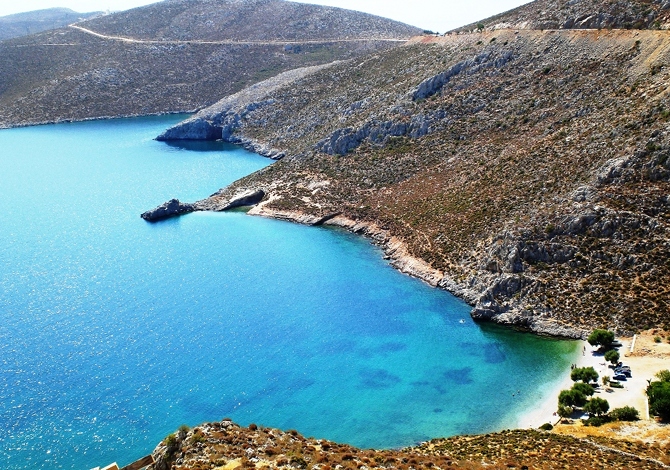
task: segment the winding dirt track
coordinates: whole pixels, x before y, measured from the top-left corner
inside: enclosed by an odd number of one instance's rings
[[[305,40],[299,41],[295,40],[279,41],[248,41],[226,40],[215,41],[193,40],[145,40],[116,36],[104,35],[72,23],[69,27],[103,39],[111,40],[129,43],[150,44],[165,44],[178,45],[182,44],[227,45],[278,45],[301,44],[345,43],[352,42],[394,42],[403,43],[408,41],[407,37],[403,39],[393,38],[374,38],[320,39]]]

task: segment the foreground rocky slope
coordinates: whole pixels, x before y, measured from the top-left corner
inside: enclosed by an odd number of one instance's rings
[[[580,336],[593,327],[607,327],[623,332],[670,324],[669,289],[665,280],[669,274],[670,160],[668,84],[670,56],[670,35],[663,31],[502,31],[419,39],[414,44],[327,68],[234,106],[206,110],[189,121],[166,132],[161,138],[208,138],[200,129],[217,129],[223,138],[272,155],[284,154],[286,158],[195,205],[200,210],[222,210],[238,192],[262,189],[266,198],[253,212],[309,223],[334,223],[368,235],[384,246],[400,268],[461,295],[474,305],[473,316],[555,335]]]
[[[345,59],[392,47],[420,31],[416,28],[370,15],[343,10],[274,0],[170,0],[153,5],[101,17],[69,27],[0,42],[0,127],[59,121],[191,111],[213,104],[221,98],[283,71]]]
[[[220,422],[204,424],[188,431],[184,429],[166,439],[154,451],[155,465],[148,467],[152,470],[185,470],[261,468],[272,469],[311,468],[316,470],[343,469],[417,469],[421,468],[450,469],[596,469],[635,469],[639,470],[667,468],[669,450],[663,446],[610,439],[586,440],[534,431],[508,431],[494,434],[438,439],[414,447],[401,450],[361,450],[350,446],[312,438],[306,439],[295,431],[283,432],[279,430],[251,425],[246,429],[226,420]]]

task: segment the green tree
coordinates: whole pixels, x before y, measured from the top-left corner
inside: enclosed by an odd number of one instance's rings
[[[606,413],[609,409],[609,403],[604,399],[597,397],[591,399],[584,405],[583,410],[591,415],[600,416]]]
[[[573,410],[572,406],[567,406],[560,404],[559,404],[557,412],[558,416],[562,419],[566,419],[570,417],[572,414]]]
[[[648,398],[650,415],[659,416],[662,420],[667,422],[670,421],[670,382],[662,381],[652,381],[649,385],[646,391]]]
[[[575,390],[581,393],[586,396],[590,396],[594,395],[595,391],[592,385],[591,385],[587,383],[578,382],[573,385],[572,390]]]
[[[657,373],[656,376],[661,382],[670,382],[670,370],[662,370]]]
[[[572,370],[571,375],[571,379],[574,381],[581,381],[585,383],[588,383],[592,381],[597,381],[599,376],[593,367],[584,367],[582,368],[576,368]]]
[[[588,342],[593,346],[599,346],[605,349],[611,349],[614,338],[614,333],[610,331],[602,329],[594,329],[587,339]]]
[[[619,352],[613,349],[608,351],[607,351],[604,356],[605,360],[613,364],[617,364],[620,358],[620,356]]]
[[[558,404],[567,407],[579,407],[584,406],[587,401],[586,395],[579,391],[580,390],[571,389],[569,390],[564,390],[559,393]]]
[[[623,407],[614,409],[608,415],[613,419],[619,421],[635,421],[639,420],[639,414],[638,410],[632,407],[628,406]]]

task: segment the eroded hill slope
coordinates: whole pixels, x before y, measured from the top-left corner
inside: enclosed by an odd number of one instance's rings
[[[227,140],[288,157],[199,203],[201,209],[222,210],[237,191],[261,188],[267,196],[254,212],[311,223],[337,223],[372,236],[402,265],[402,258],[414,257],[430,267],[410,263],[407,270],[466,298],[474,307],[473,316],[558,335],[580,336],[593,327],[607,327],[623,332],[670,324],[670,292],[665,280],[670,273],[670,243],[668,224],[670,213],[670,105],[668,98],[670,35],[663,31],[505,31],[417,40],[414,44],[325,69],[248,102],[203,113],[166,133],[162,138],[201,138],[200,130],[214,127]]]

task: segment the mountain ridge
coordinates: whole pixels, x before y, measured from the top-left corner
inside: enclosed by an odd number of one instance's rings
[[[188,2],[181,0],[168,0],[109,16],[86,21],[81,24],[103,34],[115,36],[126,36],[138,39],[179,40],[249,40],[298,41],[313,38],[324,41],[345,38],[374,39],[407,38],[421,33],[418,28],[370,14],[332,7],[281,0],[192,0]],[[148,25],[144,22],[138,22],[139,12],[144,16],[151,16],[152,22]]]
[[[0,42],[0,128],[41,123],[195,111],[245,87],[288,70],[347,59],[394,46],[420,29],[372,16],[330,8],[284,2],[280,0],[229,2],[222,0],[172,0],[101,17],[69,27]],[[265,34],[260,26],[268,24],[267,31],[277,33],[297,19],[308,25],[293,40]],[[120,17],[129,29],[115,32],[113,27]],[[255,15],[252,6],[263,4],[263,15]],[[235,25],[224,21],[227,13],[238,19]],[[349,28],[338,32],[338,25],[351,21]],[[164,25],[169,25],[165,33],[157,33]],[[240,41],[259,40],[257,44]],[[231,36],[239,42],[227,41]]]
[[[13,38],[37,33],[46,30],[60,28],[74,22],[88,19],[94,16],[98,16],[104,14],[100,12],[79,13],[67,8],[57,8],[52,8],[13,14],[0,17],[0,41]]]

